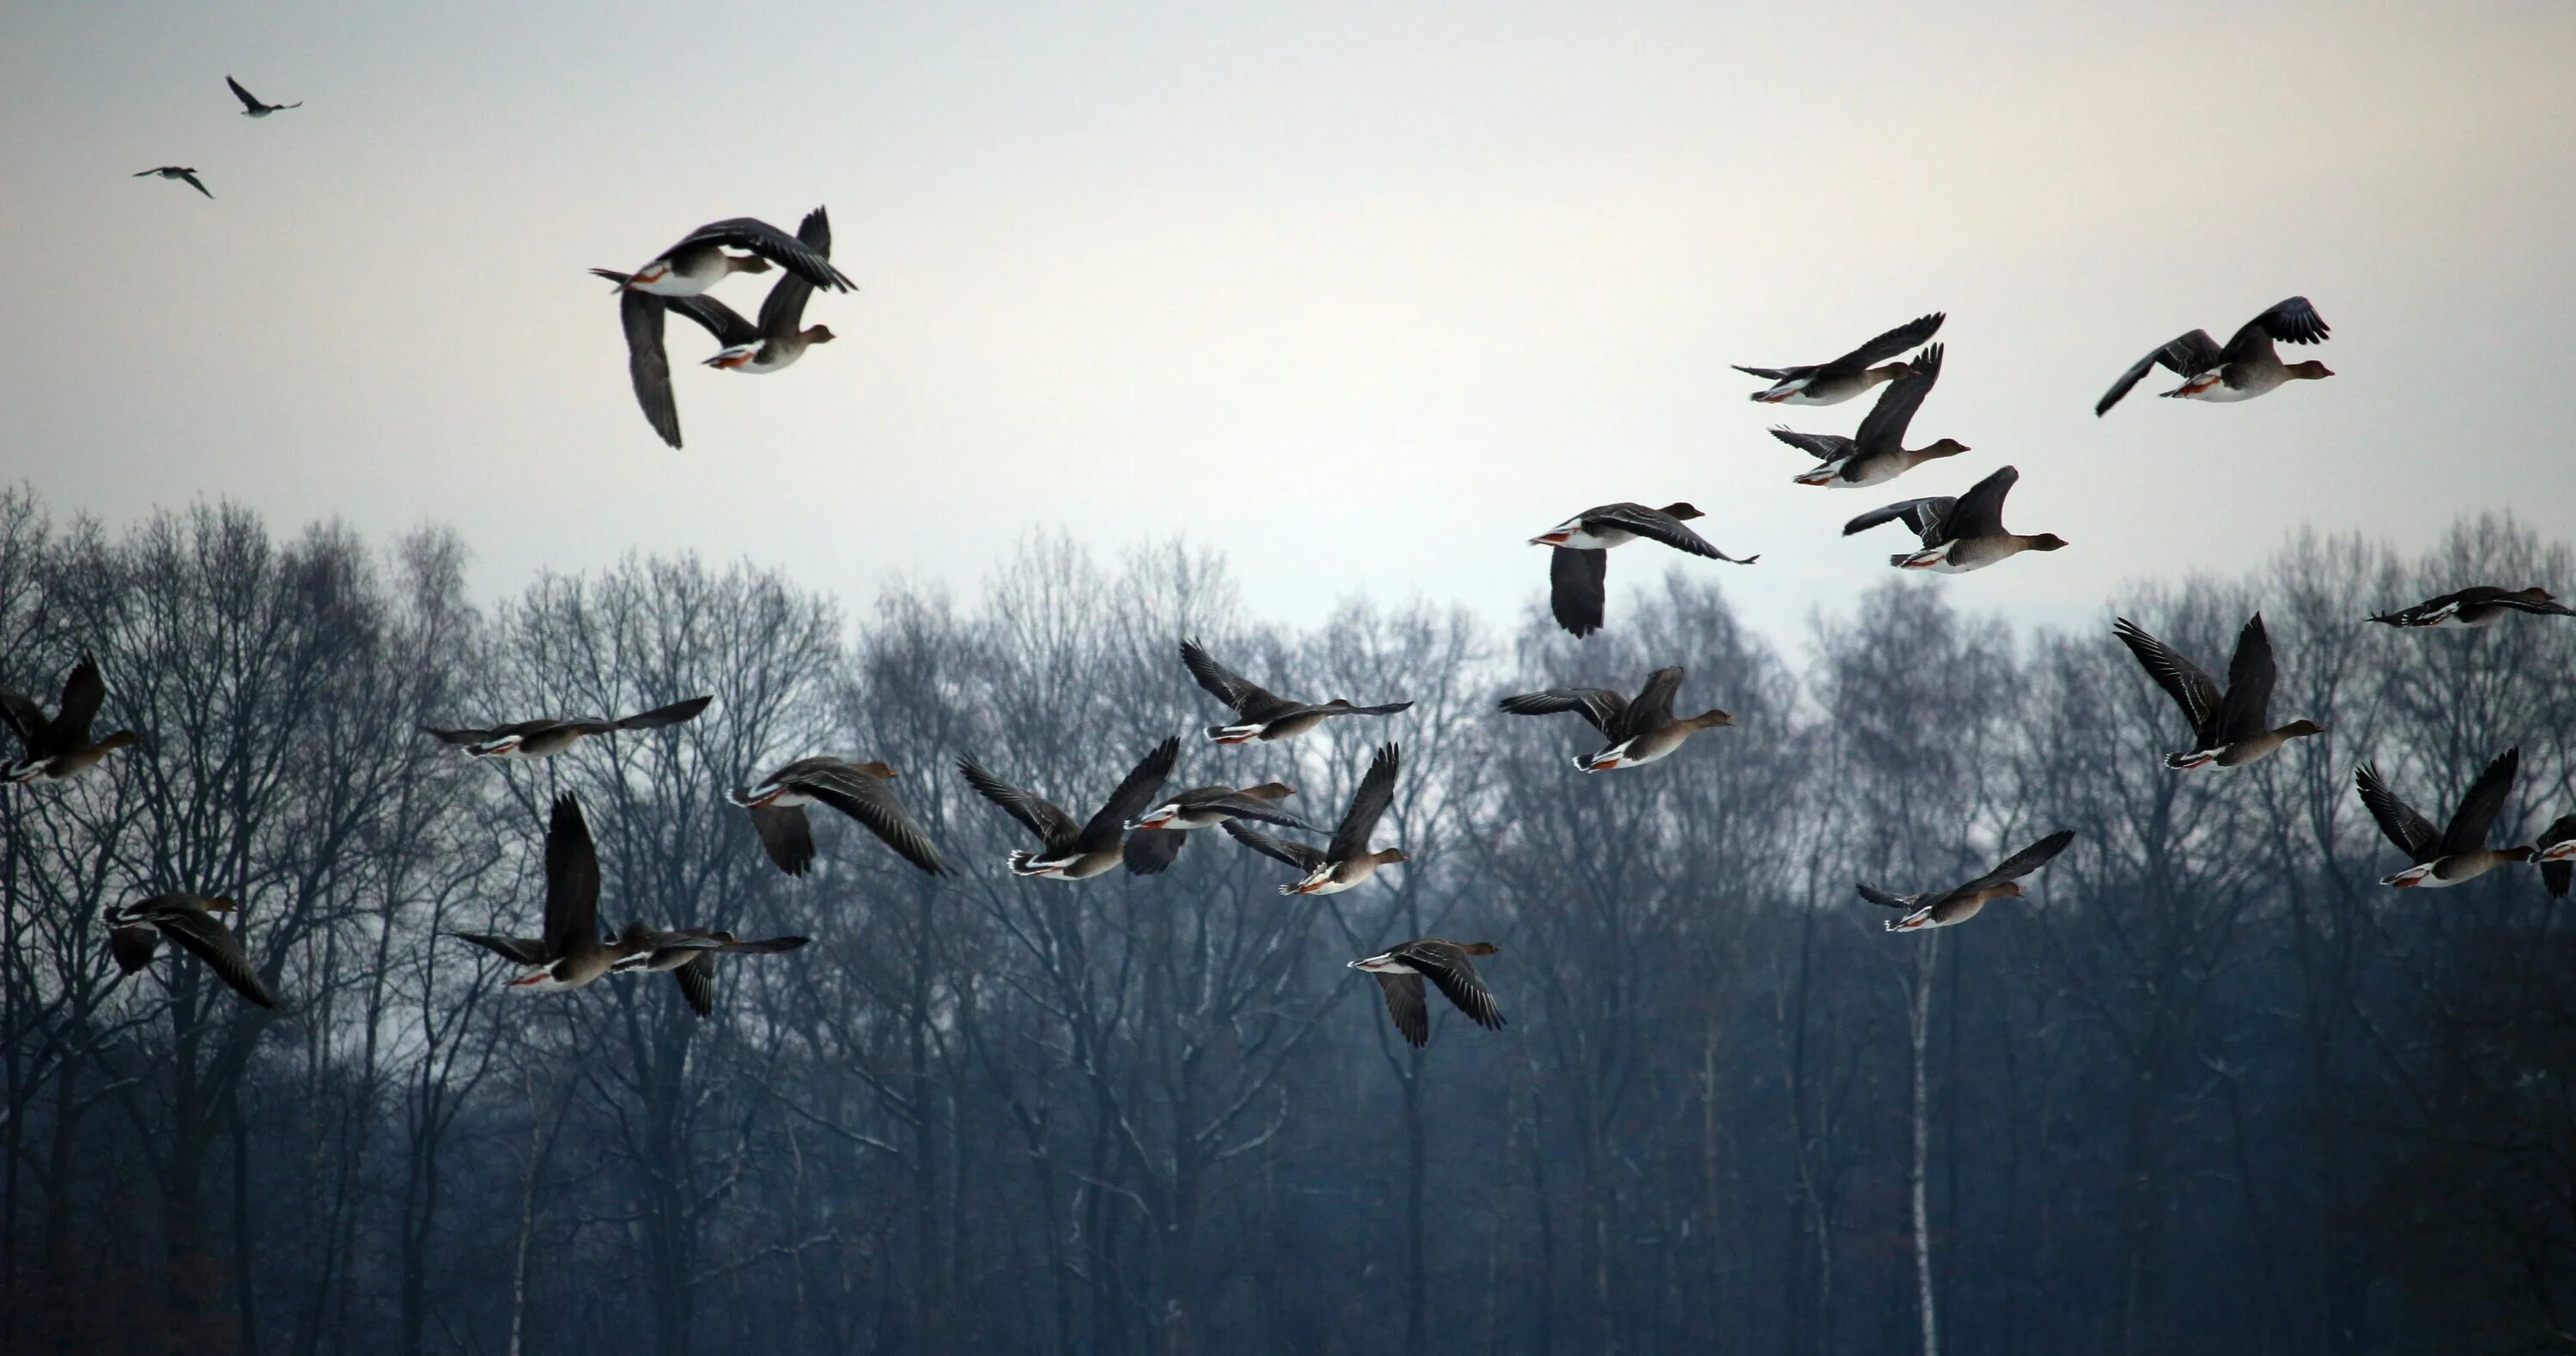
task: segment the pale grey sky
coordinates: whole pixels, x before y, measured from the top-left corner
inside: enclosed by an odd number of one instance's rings
[[[0,473],[117,524],[199,496],[232,496],[288,524],[334,514],[375,535],[437,520],[463,530],[488,592],[648,547],[773,562],[860,605],[895,571],[972,586],[1027,528],[1060,526],[1105,551],[1176,533],[1228,550],[1257,610],[1309,622],[1352,591],[1457,600],[1504,618],[1543,600],[1546,561],[1524,538],[1601,500],[1696,501],[1712,540],[1760,566],[1704,565],[1775,638],[1883,576],[1895,540],[1837,538],[1843,518],[1889,499],[1956,491],[2007,460],[2023,470],[2007,520],[2074,546],[1924,587],[2035,616],[2089,611],[2123,578],[2255,563],[2301,523],[2425,543],[2459,512],[2514,505],[2542,526],[2576,487],[2564,401],[2576,291],[2576,4],[1760,5],[669,5],[648,7],[46,4],[0,0],[0,242],[14,278],[0,339]],[[745,213],[788,225],[817,202],[832,208],[838,261],[863,289],[810,307],[842,337],[784,374],[750,379],[687,365],[713,346],[685,324],[671,331],[687,450],[661,447],[632,403],[613,301],[583,268],[634,266],[699,222]],[[1976,449],[1873,492],[1806,489],[1767,424],[1848,433],[1868,404],[1774,411],[1726,364],[1821,361],[1889,324],[1946,308],[1947,370],[1913,429]],[[2099,422],[2090,404],[2140,352],[2192,325],[2220,334],[2290,293],[2310,295],[2336,332],[2319,355],[2341,375],[2235,407],[2132,398]],[[1614,560],[1617,591],[1679,559],[1640,545]],[[224,75],[299,111],[240,118]],[[217,201],[133,170],[196,165]],[[767,278],[719,290],[748,313]]]

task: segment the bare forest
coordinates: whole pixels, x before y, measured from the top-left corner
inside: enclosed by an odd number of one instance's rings
[[[86,648],[139,746],[77,784],[0,794],[0,1353],[1236,1353],[1240,1352],[2257,1353],[2576,1352],[2576,935],[2528,866],[2436,894],[2380,888],[2399,861],[2352,793],[2356,763],[2445,805],[2508,745],[2523,757],[2497,842],[2576,810],[2576,624],[2537,616],[2465,633],[2365,626],[2365,613],[2480,581],[2576,586],[2576,556],[2504,517],[2463,522],[2421,560],[2350,538],[2295,538],[2257,575],[2144,582],[2076,630],[2015,627],[1976,607],[1973,582],[1896,578],[1783,649],[1737,625],[1724,594],[1750,572],[1632,570],[1613,584],[1615,626],[1576,642],[1535,607],[1513,628],[1423,602],[1353,600],[1311,631],[1246,616],[1219,557],[1171,545],[1110,557],[1034,536],[969,601],[931,588],[836,599],[759,565],[657,557],[476,599],[454,534],[374,542],[208,503],[115,532],[0,494],[0,686],[49,694]],[[960,782],[965,754],[1081,809],[1173,734],[1183,784],[1285,780],[1301,814],[1329,821],[1381,742],[1401,742],[1404,771],[1378,837],[1411,857],[1347,894],[1283,898],[1281,865],[1203,831],[1164,876],[1021,882],[1001,862],[1027,836]],[[546,808],[564,790],[585,804],[605,874],[600,919],[811,936],[806,949],[726,966],[707,1020],[655,974],[529,997],[455,931],[522,929],[538,907]],[[2115,612],[2216,659],[2258,608],[2280,653],[2279,708],[2329,732],[2231,773],[2170,773],[2178,717],[2109,631]],[[724,790],[808,753],[878,760],[958,873],[916,872],[845,819],[819,816],[813,873],[780,874]],[[1577,682],[1623,689],[1664,664],[1736,721],[1651,769],[1586,778],[1579,722],[1501,715],[1502,695]],[[239,899],[235,927],[281,1006],[258,1009],[173,957],[120,979],[101,911],[179,889]],[[1351,960],[1420,935],[1489,940],[1500,1032],[1435,1002],[1429,1047],[1408,1046]],[[1283,743],[1214,748],[1200,732],[1222,715],[1175,659],[1190,636],[1297,693],[1416,704]],[[1936,887],[2058,828],[2078,835],[2054,866],[1965,928],[1891,936],[1853,886]],[[703,718],[509,766],[468,761],[421,727],[648,707],[703,692]]]

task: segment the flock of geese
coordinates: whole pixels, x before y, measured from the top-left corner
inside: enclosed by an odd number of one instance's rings
[[[1398,743],[1379,746],[1323,847],[1282,835],[1325,831],[1282,807],[1296,788],[1275,780],[1166,792],[1182,742],[1168,737],[1145,755],[1085,820],[966,756],[955,767],[968,786],[1037,840],[1007,857],[1014,877],[1067,882],[1167,871],[1193,832],[1212,827],[1296,872],[1282,894],[1326,895],[1354,888],[1408,857],[1403,848],[1371,846],[1402,769]],[[855,290],[832,261],[829,216],[817,206],[792,235],[753,217],[726,218],[695,229],[630,272],[591,270],[615,287],[633,391],[651,429],[673,449],[683,445],[665,340],[665,316],[676,312],[708,332],[718,348],[702,365],[744,374],[778,373],[834,334],[802,319],[813,293]],[[616,973],[670,973],[698,1017],[713,1011],[717,957],[784,953],[808,944],[800,935],[747,940],[722,930],[630,924],[611,937],[599,925],[600,869],[581,803],[569,793],[555,799],[546,834],[541,935],[451,934],[517,965],[516,991],[570,991]],[[1750,399],[1770,405],[1826,407],[1879,391],[1851,436],[1774,428],[1772,436],[1816,459],[1796,484],[1865,489],[1972,449],[1950,437],[1908,448],[1908,429],[1943,371],[1937,311],[1891,329],[1827,363],[1738,369],[1770,384]],[[2113,632],[2184,714],[2190,740],[2163,760],[2170,770],[2244,767],[2323,729],[2307,720],[2270,724],[2275,659],[2259,612],[2241,630],[2224,685],[2135,622],[2116,618]],[[802,877],[817,856],[807,807],[820,803],[865,827],[904,861],[933,877],[952,874],[941,852],[892,791],[898,770],[882,762],[818,756],[795,760],[728,794],[779,871]],[[2441,829],[2396,797],[2372,764],[2355,770],[2357,795],[2410,864],[2381,883],[2414,889],[2457,885],[2508,863],[2537,863],[2552,895],[2564,896],[2576,871],[2576,814],[2560,818],[2531,845],[2490,846],[2487,835],[2517,775],[2518,749],[2487,766]],[[2333,376],[2320,361],[2283,362],[2275,343],[2320,344],[2330,329],[2305,297],[2290,297],[2244,323],[2223,346],[2198,328],[2157,347],[2120,375],[2094,408],[2102,416],[2158,366],[2181,379],[2165,397],[2222,403],[2256,399],[2289,383]],[[1607,552],[1641,538],[1704,558],[1751,566],[1759,556],[1728,556],[1687,524],[1704,516],[1694,505],[1622,502],[1586,509],[1530,540],[1550,548],[1551,613],[1565,631],[1584,638],[1605,625]],[[2019,472],[2004,464],[1956,495],[1909,498],[1852,517],[1843,536],[1900,522],[1920,544],[1889,556],[1893,567],[1960,574],[2068,544],[2057,535],[2006,530],[2002,510]],[[1675,716],[1682,666],[1652,671],[1633,698],[1600,688],[1559,688],[1502,698],[1500,711],[1515,715],[1578,714],[1605,742],[1572,762],[1583,774],[1631,770],[1672,756],[1696,733],[1733,724],[1725,710]],[[229,899],[170,892],[106,910],[111,957],[125,974],[149,966],[163,937],[208,964],[243,999],[272,1008],[277,1001],[220,915],[237,910]],[[1505,1019],[1473,961],[1498,953],[1494,944],[1422,937],[1348,963],[1379,981],[1392,1023],[1417,1048],[1430,1039],[1426,982],[1475,1023],[1498,1030]],[[0,690],[0,707],[24,749],[0,774],[11,783],[60,783],[94,770],[136,734],[89,735],[106,690],[95,658],[82,654],[51,717],[24,695]],[[1238,746],[1295,738],[1336,717],[1395,717],[1412,703],[1298,702],[1253,683],[1187,639],[1178,650],[1185,671],[1232,715],[1204,732],[1211,745]],[[699,717],[712,700],[701,695],[621,718],[551,718],[424,732],[475,759],[553,758],[594,737],[669,729]],[[1860,884],[1861,899],[1899,912],[1885,927],[1902,933],[1964,923],[1991,901],[2013,897],[2075,837],[2060,829],[1950,889],[1903,895]],[[2474,586],[2369,618],[2399,628],[2481,627],[2515,614],[2576,615],[2544,589]],[[752,321],[709,294],[728,277],[779,272]],[[228,76],[226,83],[253,119],[302,105],[264,103]],[[164,166],[140,173],[185,182],[212,198],[192,167]]]

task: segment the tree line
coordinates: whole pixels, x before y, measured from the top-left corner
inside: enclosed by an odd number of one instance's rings
[[[2473,632],[2391,632],[2363,615],[2472,582],[2576,581],[2576,555],[2504,516],[2464,521],[2418,559],[2362,539],[2300,536],[2250,575],[2142,583],[2081,627],[2014,628],[1955,580],[1890,580],[1787,652],[1738,624],[1716,582],[1685,573],[1640,588],[1613,629],[1578,643],[1536,611],[1505,629],[1453,608],[1352,599],[1311,629],[1248,616],[1216,555],[1167,544],[1110,557],[1032,537],[967,602],[938,587],[894,586],[855,608],[760,566],[650,556],[478,602],[452,532],[374,544],[329,524],[281,534],[238,506],[200,503],[118,532],[0,493],[0,685],[46,694],[84,648],[107,673],[106,719],[143,741],[83,782],[0,797],[0,1351],[253,1353],[1234,1352],[2576,1351],[2576,998],[2564,912],[2521,867],[2433,896],[2379,887],[2397,863],[2350,789],[2357,762],[2444,804],[2508,745],[2524,769],[2496,841],[2576,809],[2576,627],[2532,617]],[[953,774],[969,754],[1068,804],[1090,803],[1157,741],[1184,734],[1180,784],[1285,780],[1300,814],[1328,823],[1381,740],[1401,741],[1405,769],[1379,837],[1411,858],[1345,895],[1282,898],[1278,865],[1203,831],[1165,876],[1024,883],[1000,866],[1021,833]],[[528,930],[540,905],[544,811],[561,790],[581,796],[602,858],[602,919],[812,936],[803,951],[723,966],[710,1020],[652,975],[545,998],[502,993],[508,967],[443,932]],[[2281,660],[2277,708],[2328,730],[2237,773],[2170,773],[2178,717],[2109,633],[2113,610],[2213,657],[2259,608]],[[930,878],[828,815],[812,875],[779,874],[723,790],[812,752],[881,760],[960,874]],[[1502,715],[1501,695],[1577,683],[1628,690],[1659,665],[1687,665],[1684,699],[1736,717],[1652,768],[1586,778],[1578,723]],[[238,931],[282,1007],[254,1009],[182,956],[120,980],[101,911],[172,889],[236,897]],[[1488,1033],[1436,1003],[1429,1047],[1407,1045],[1347,961],[1424,934],[1498,944],[1480,967],[1510,1025]],[[1417,705],[1280,744],[1213,749],[1196,732],[1221,716],[1175,658],[1185,636],[1287,690]],[[421,727],[639,709],[705,692],[703,718],[507,768],[464,760]],[[1937,889],[2056,828],[2078,836],[2052,867],[1966,928],[1890,937],[1853,884]]]

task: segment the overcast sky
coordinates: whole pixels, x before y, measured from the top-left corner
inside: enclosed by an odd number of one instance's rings
[[[2254,564],[2302,523],[2423,544],[2460,512],[2511,505],[2548,531],[2576,486],[2565,405],[2576,303],[2576,4],[1761,5],[669,5],[602,18],[577,5],[0,4],[0,239],[12,279],[0,332],[0,473],[115,524],[201,496],[237,499],[288,525],[333,515],[379,537],[430,521],[461,529],[489,595],[647,547],[776,564],[859,605],[896,572],[971,586],[1031,527],[1061,527],[1105,551],[1175,534],[1226,550],[1258,611],[1306,623],[1352,592],[1461,601],[1501,620],[1543,602],[1546,560],[1525,538],[1598,501],[1696,501],[1712,541],[1761,565],[1699,564],[1779,640],[1885,574],[1896,534],[1839,540],[1850,513],[2021,467],[2007,522],[2068,537],[2071,549],[1920,585],[2034,618],[2084,615],[2125,578]],[[687,450],[662,447],[633,404],[613,301],[585,267],[633,268],[698,223],[747,213],[787,226],[821,202],[858,292],[808,309],[842,338],[781,375],[749,378],[689,366],[714,345],[686,324],[670,331]],[[1792,486],[1807,460],[1764,435],[1770,422],[1847,434],[1868,406],[1760,407],[1728,363],[1820,362],[1892,323],[1946,308],[1947,370],[1913,428],[1975,449],[1875,491]],[[2155,400],[2162,373],[2101,421],[2090,404],[2140,352],[2194,325],[2219,335],[2288,294],[2309,295],[2336,332],[2319,355],[2341,375],[2235,407]],[[1641,544],[1614,558],[1615,595],[1679,558]],[[299,111],[240,118],[224,75]],[[133,170],[195,165],[216,201]],[[748,314],[769,279],[719,289]]]

